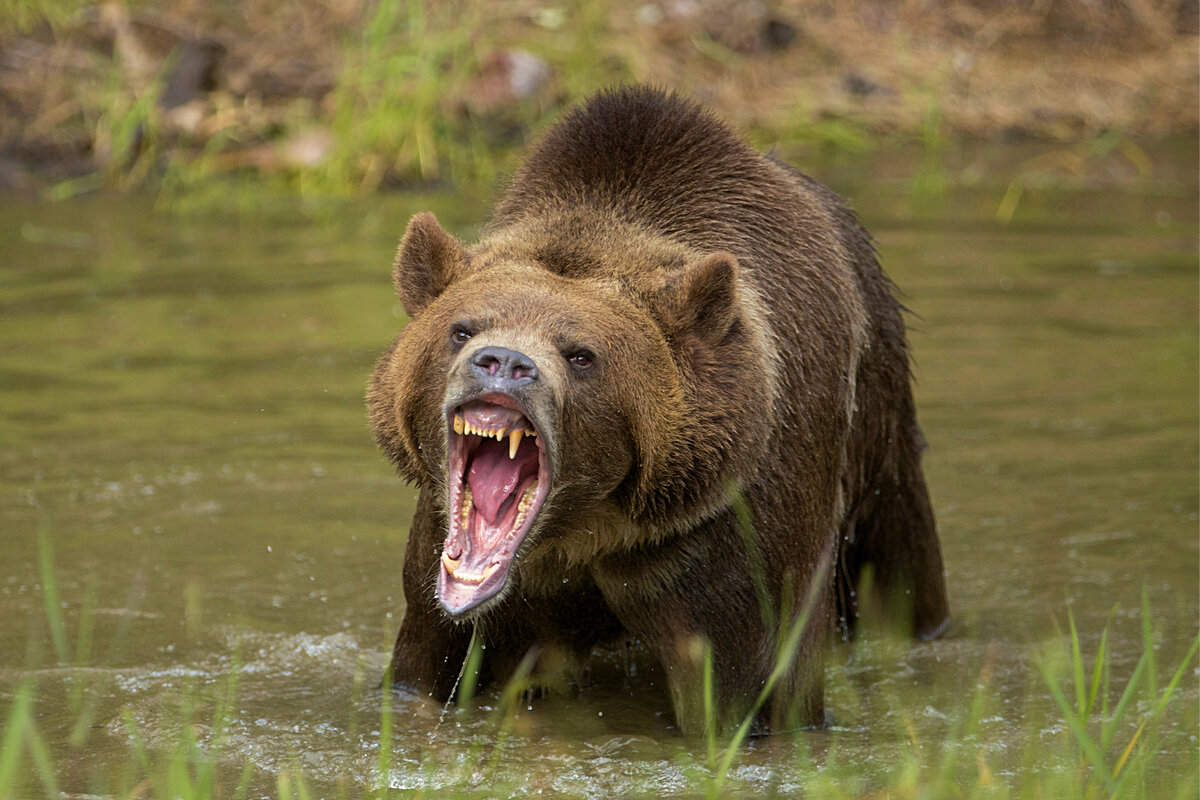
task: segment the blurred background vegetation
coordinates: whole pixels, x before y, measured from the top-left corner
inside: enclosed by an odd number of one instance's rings
[[[1137,142],[1197,134],[1198,0],[670,0],[557,3],[535,0],[316,0],[302,3],[279,0],[106,0],[0,0],[0,187],[65,197],[103,187],[156,190],[174,196],[234,179],[302,194],[363,195],[389,187],[445,184],[485,193],[513,166],[520,147],[547,121],[597,87],[638,80],[678,89],[711,107],[766,146],[858,152],[907,144],[935,147],[943,140],[1036,138],[1062,145],[1101,141],[1106,149],[1122,147],[1135,171],[1142,170]],[[1079,171],[1072,155],[1057,151],[1039,170]]]

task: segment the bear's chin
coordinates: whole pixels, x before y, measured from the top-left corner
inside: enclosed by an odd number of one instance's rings
[[[501,594],[509,579],[514,557],[534,524],[551,486],[544,439],[516,401],[505,395],[492,394],[452,408],[448,418],[447,483],[449,488],[448,531],[443,547],[437,585],[439,603],[448,615],[456,618],[479,610],[487,601]]]

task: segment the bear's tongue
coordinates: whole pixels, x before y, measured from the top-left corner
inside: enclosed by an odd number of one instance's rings
[[[494,526],[506,500],[514,497],[518,488],[525,479],[537,473],[538,459],[536,447],[527,446],[519,448],[514,458],[510,458],[507,443],[486,439],[474,451],[466,478],[474,507],[489,524]]]

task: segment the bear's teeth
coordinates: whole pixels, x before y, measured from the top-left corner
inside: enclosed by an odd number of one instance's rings
[[[518,511],[525,511],[532,503],[533,499],[538,487],[538,482],[534,480],[518,502]]]
[[[484,582],[500,569],[501,565],[498,561],[489,566],[481,573],[474,574],[465,572],[461,573],[449,573],[457,580],[464,583],[479,584]],[[444,554],[443,561],[446,558]]]
[[[459,435],[475,435],[484,438],[493,438],[501,442],[509,433],[509,429],[503,426],[499,428],[489,430],[466,419],[459,414],[455,414],[452,421],[452,426],[455,433]],[[530,435],[534,435],[532,431],[524,431]]]
[[[512,538],[523,526],[526,520],[527,515],[537,489],[538,482],[534,481],[518,501],[517,510],[517,515],[507,535],[508,538]]]
[[[448,573],[453,576],[462,560],[451,558],[444,549],[441,558],[442,563]]]
[[[505,426],[489,430],[468,420],[459,414],[454,414],[452,421],[452,428],[456,435],[474,435],[486,438],[493,438],[502,443],[505,438],[509,438],[510,450],[510,459],[515,457],[522,436],[536,437],[536,431],[529,428],[515,428],[511,429]]]
[[[470,513],[473,507],[473,499],[469,484],[465,480],[462,486],[462,495],[460,504],[461,526],[465,530],[469,524]]]

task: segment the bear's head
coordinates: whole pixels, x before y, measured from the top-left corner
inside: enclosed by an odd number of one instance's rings
[[[728,486],[750,479],[770,427],[774,371],[756,301],[729,253],[700,254],[638,230],[564,220],[496,232],[472,248],[464,248],[427,213],[414,216],[401,243],[394,271],[395,287],[411,319],[377,366],[367,400],[379,444],[404,477],[439,495],[447,518],[436,591],[444,610],[453,617],[481,611],[500,601],[514,581],[514,564],[567,529],[602,536],[588,520],[621,518],[632,528],[657,537],[693,523],[728,503]],[[594,543],[597,553],[617,543]]]

